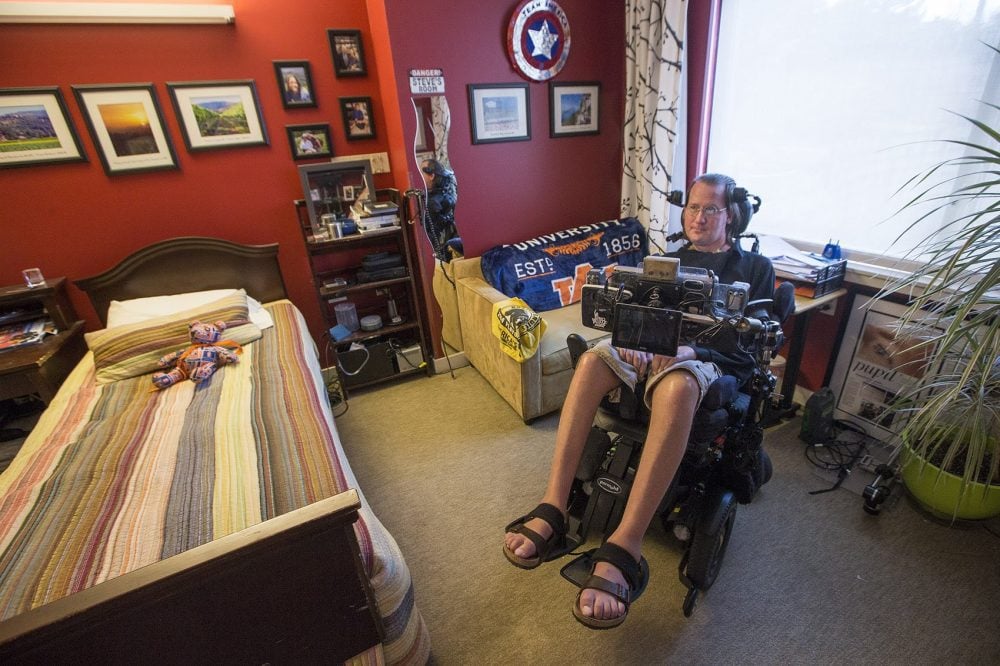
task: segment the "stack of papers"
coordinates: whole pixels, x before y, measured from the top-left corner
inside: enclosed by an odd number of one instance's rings
[[[822,279],[831,263],[835,263],[819,255],[799,250],[780,237],[759,235],[760,253],[770,259],[777,275],[782,278],[813,282]]]

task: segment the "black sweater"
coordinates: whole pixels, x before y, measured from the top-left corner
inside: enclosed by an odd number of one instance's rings
[[[737,244],[727,252],[717,253],[705,253],[685,248],[665,256],[678,258],[682,267],[696,267],[712,270],[722,283],[745,282],[750,285],[749,301],[773,298],[775,275],[770,261],[767,257],[742,250]],[[724,327],[709,339],[700,340],[698,344],[691,344],[698,360],[716,363],[724,373],[736,376],[741,385],[748,380],[753,370],[754,362],[747,352],[741,351],[739,334],[730,327]]]

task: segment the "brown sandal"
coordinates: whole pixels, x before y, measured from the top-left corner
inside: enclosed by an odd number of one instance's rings
[[[531,512],[519,518],[507,525],[505,532],[525,535],[535,546],[536,552],[535,556],[528,558],[523,558],[517,555],[503,543],[503,553],[511,563],[520,568],[531,569],[538,567],[544,562],[550,561],[566,554],[573,548],[566,538],[567,531],[565,518],[560,510],[551,504],[542,503]],[[553,534],[547,539],[524,525],[531,518],[541,518],[553,528]]]
[[[591,629],[609,629],[622,624],[627,617],[631,603],[637,600],[646,588],[649,577],[648,562],[643,557],[637,563],[629,552],[613,543],[606,542],[591,554],[591,575],[583,584],[574,604],[573,611],[574,617],[580,622]],[[625,612],[618,617],[602,619],[584,615],[580,608],[580,597],[584,589],[596,589],[612,595],[625,605]],[[627,585],[618,584],[593,574],[593,565],[602,561],[607,562],[619,569],[626,580]]]

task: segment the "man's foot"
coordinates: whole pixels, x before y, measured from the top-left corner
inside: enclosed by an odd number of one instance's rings
[[[542,503],[531,512],[507,525],[503,549],[505,557],[513,564],[521,568],[532,569],[544,562],[566,554],[571,549],[566,538],[566,514],[551,504]]]
[[[649,579],[649,569],[645,559],[640,556],[639,561],[627,550],[611,542],[605,542],[601,547],[595,550],[591,556],[592,567],[590,576],[582,585],[573,608],[574,617],[583,624],[594,629],[608,629],[619,625],[626,619],[630,606],[644,591]]]
[[[627,609],[626,605],[619,599],[610,593],[593,588],[584,588],[579,595],[578,605],[582,616],[605,620],[615,619],[623,616]],[[601,561],[595,563],[592,574],[605,579],[628,590],[628,583],[621,571],[611,563]]]
[[[505,546],[512,552],[519,557],[525,559],[535,558],[537,549],[533,542],[524,533],[508,532],[505,535]],[[545,540],[549,539],[553,533],[553,529],[551,525],[540,518],[533,518],[524,523],[524,527],[533,531]]]

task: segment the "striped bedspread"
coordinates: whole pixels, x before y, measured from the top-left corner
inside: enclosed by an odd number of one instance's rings
[[[152,391],[148,374],[100,386],[95,383],[92,355],[88,354],[67,380],[8,469],[0,477],[0,620],[358,485],[344,456],[326,397],[313,344],[300,313],[289,301],[281,301],[267,305],[276,323],[258,341],[246,346],[238,364],[223,367],[202,387],[186,381],[162,391]],[[429,656],[429,642],[421,616],[414,605],[409,572],[394,540],[365,504],[355,528],[386,630],[382,656],[388,663],[423,663]]]

